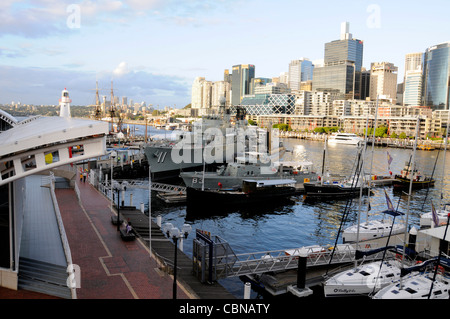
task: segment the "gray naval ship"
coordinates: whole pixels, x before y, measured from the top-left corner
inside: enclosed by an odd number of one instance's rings
[[[198,189],[236,189],[242,187],[244,179],[261,180],[295,179],[297,188],[301,187],[306,182],[314,182],[318,180],[318,175],[313,169],[313,162],[277,161],[264,161],[250,162],[247,157],[238,157],[236,161],[220,167],[214,172],[197,171],[193,172],[182,172],[179,176],[183,179],[185,186]]]
[[[235,116],[231,116],[230,112],[222,108],[220,114],[209,115],[193,123],[193,127],[192,132],[179,132],[174,140],[164,139],[151,141],[144,146],[144,152],[150,166],[152,177],[156,180],[178,177],[180,172],[197,168],[202,168],[205,163],[224,163],[233,161],[236,156],[242,153],[245,149],[240,151],[236,143],[239,133],[248,128],[248,123],[242,110],[237,109]]]

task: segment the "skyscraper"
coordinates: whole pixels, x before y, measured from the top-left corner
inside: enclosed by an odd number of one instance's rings
[[[313,74],[313,66],[312,62],[305,58],[300,59],[291,61],[289,65],[289,88],[294,91],[300,91],[301,82],[312,80]]]
[[[423,79],[422,67],[416,70],[408,70],[405,75],[404,85],[403,102],[403,106],[421,106],[421,99]]]
[[[424,65],[422,99],[423,105],[429,106],[434,110],[449,110],[449,98],[450,76],[450,42],[445,43],[439,44],[431,47],[426,50],[424,56]]]
[[[376,100],[378,95],[384,95],[388,98],[392,99],[392,103],[395,104],[397,96],[397,75],[398,67],[394,66],[394,64],[387,62],[371,63],[370,84],[370,96],[371,100]]]
[[[232,105],[240,105],[243,95],[250,94],[250,85],[251,81],[255,76],[255,66],[250,64],[242,64],[240,65],[236,65],[232,67]]]
[[[340,40],[336,40],[325,44],[324,63],[324,67],[314,67],[313,76],[313,83],[312,87],[313,91],[321,91],[334,93],[346,99],[361,99],[361,74],[363,55],[363,41],[357,39],[353,39],[351,33],[349,33],[349,23],[345,22],[341,24],[341,33]]]

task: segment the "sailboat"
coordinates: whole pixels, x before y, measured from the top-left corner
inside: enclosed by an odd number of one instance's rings
[[[389,236],[385,247],[366,251],[357,250],[355,253],[355,267],[349,270],[343,271],[326,280],[324,284],[324,293],[326,297],[338,297],[362,295],[368,296],[393,283],[400,279],[402,263],[406,261],[405,255],[401,261],[396,258],[387,258],[386,253],[396,247],[388,246],[390,237]],[[365,264],[364,265],[364,258],[362,263],[357,267],[357,263],[361,258],[383,251],[383,259]],[[415,146],[417,142],[417,137],[419,126],[419,118],[416,125],[416,133]],[[414,148],[414,164],[416,147]],[[406,216],[406,225],[408,220],[408,214]],[[408,201],[408,211],[409,213],[409,199]],[[359,231],[357,236],[359,243]],[[402,248],[403,255],[406,253]],[[405,243],[406,241],[406,232],[405,234]],[[357,231],[360,229],[357,226]]]
[[[450,276],[446,275],[445,271],[442,266],[436,266],[435,264],[438,259],[434,258],[421,263],[412,267],[406,269],[402,269],[402,275],[410,274],[402,282],[398,281],[378,291],[372,298],[375,299],[449,299],[450,287]],[[450,265],[450,259],[442,259],[441,262]],[[435,277],[435,268],[437,268],[438,272]],[[429,267],[430,265],[435,267]]]
[[[387,202],[388,209],[383,211],[382,210],[382,214],[389,215],[393,217],[392,221],[381,219],[383,220],[372,220],[364,222],[359,224],[353,225],[345,229],[342,236],[344,244],[345,243],[358,241],[358,231],[359,233],[359,240],[364,241],[368,240],[402,233],[406,231],[406,225],[403,223],[395,223],[395,218],[399,216],[403,216],[405,214],[396,210],[395,210],[389,197],[385,190],[385,195]]]
[[[307,182],[303,183],[304,191],[306,195],[306,199],[338,199],[360,196],[360,187],[362,186],[365,192],[368,190],[367,186],[364,182],[364,178],[361,174],[361,148],[359,149],[357,157],[357,163],[354,175],[350,178],[339,181],[330,182],[328,181],[324,181],[324,171],[326,151],[326,145],[327,141],[325,139],[324,148],[322,170],[322,174],[319,181],[313,182]]]
[[[422,265],[402,269],[402,274],[399,281],[381,290],[372,297],[375,299],[449,299],[450,295],[450,276],[444,267],[450,269],[450,260],[446,254],[443,258],[442,244],[439,248],[438,256],[430,259],[424,263],[424,266],[431,263],[434,267],[430,270],[421,271]],[[448,241],[447,237],[447,233],[450,222],[450,214],[448,214],[442,241]],[[432,208],[433,222],[436,224],[439,220],[436,212],[432,203]],[[447,128],[445,140],[445,145],[447,145],[448,135],[448,128]],[[444,156],[443,171],[445,174],[445,158]],[[450,111],[449,118],[450,120]]]

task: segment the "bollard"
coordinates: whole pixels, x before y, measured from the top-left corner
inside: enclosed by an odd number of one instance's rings
[[[161,227],[161,215],[158,215],[157,218],[157,223],[158,227],[162,228]]]
[[[297,289],[303,289],[305,288],[306,278],[307,253],[304,251],[300,251],[298,259],[298,263],[297,280]]]
[[[250,282],[246,282],[244,286],[244,299],[250,299],[251,288],[251,284]]]
[[[141,213],[144,213],[144,202],[143,204],[141,201],[140,206]]]
[[[133,197],[133,193],[130,193],[130,202],[129,206],[133,206],[132,203]]]

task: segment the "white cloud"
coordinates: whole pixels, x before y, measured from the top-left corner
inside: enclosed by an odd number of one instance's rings
[[[113,70],[113,74],[120,77],[130,72],[129,69],[128,64],[126,62],[122,62]]]

